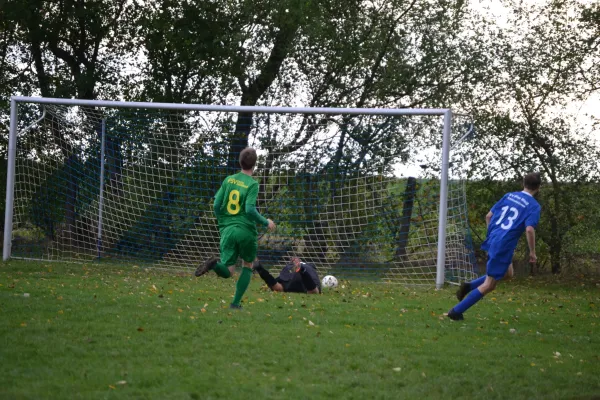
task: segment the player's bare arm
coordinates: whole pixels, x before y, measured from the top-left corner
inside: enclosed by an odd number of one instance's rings
[[[486,216],[486,226],[490,226],[489,225],[493,216],[493,213],[490,211],[489,211]]]
[[[532,263],[536,263],[537,261],[536,253],[535,248],[535,229],[531,226],[527,226],[526,229],[526,235],[528,246],[530,251],[529,256],[529,262]]]

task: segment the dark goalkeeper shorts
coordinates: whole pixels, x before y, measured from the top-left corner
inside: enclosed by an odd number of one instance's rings
[[[220,259],[221,263],[228,267],[237,264],[238,257],[247,262],[252,262],[255,260],[257,252],[257,235],[249,230],[235,226],[228,226],[221,232],[220,245]]]
[[[292,280],[286,281],[281,280],[281,278],[276,278],[277,282],[283,286],[284,292],[289,293],[307,293],[307,290],[302,281],[301,277],[298,273]]]

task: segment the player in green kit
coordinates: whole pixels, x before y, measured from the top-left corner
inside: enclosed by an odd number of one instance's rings
[[[230,308],[241,309],[241,300],[250,283],[252,275],[252,263],[256,258],[258,242],[257,223],[263,225],[272,231],[277,227],[273,221],[262,216],[256,209],[256,202],[259,185],[252,177],[257,158],[256,150],[252,148],[245,148],[240,154],[239,160],[242,168],[242,172],[226,177],[215,197],[214,204],[214,212],[218,222],[220,233],[220,258],[211,258],[196,269],[195,276],[201,276],[213,269],[219,277],[230,278],[238,258],[242,259],[243,268],[236,285],[236,292]]]

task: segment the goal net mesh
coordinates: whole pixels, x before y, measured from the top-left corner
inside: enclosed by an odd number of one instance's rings
[[[219,253],[219,232],[212,208],[214,196],[225,177],[240,170],[236,160],[244,142],[258,150],[259,158],[254,177],[259,183],[258,211],[277,222],[278,228],[273,234],[259,227],[259,256],[264,266],[278,271],[293,255],[315,264],[321,276],[329,273],[343,279],[361,277],[398,283],[431,285],[435,280],[436,270],[440,190],[439,167],[407,175],[405,166],[415,148],[438,157],[442,136],[442,117],[268,113],[241,114],[221,112],[45,105],[44,118],[27,131],[17,135],[17,145],[12,242],[12,257],[68,261],[112,260],[117,263],[193,271],[204,259]],[[464,181],[452,174],[449,183],[445,279],[451,283],[473,278],[475,262],[468,223]],[[39,114],[37,106],[23,103],[20,107],[21,124]]]

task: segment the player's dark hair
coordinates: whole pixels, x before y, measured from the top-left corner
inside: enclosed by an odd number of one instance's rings
[[[257,160],[257,154],[255,149],[248,147],[240,152],[239,161],[242,168],[242,169],[247,170],[253,169],[255,165]]]
[[[538,190],[541,184],[541,174],[539,173],[529,173],[523,177],[523,184],[526,189],[533,190]]]

